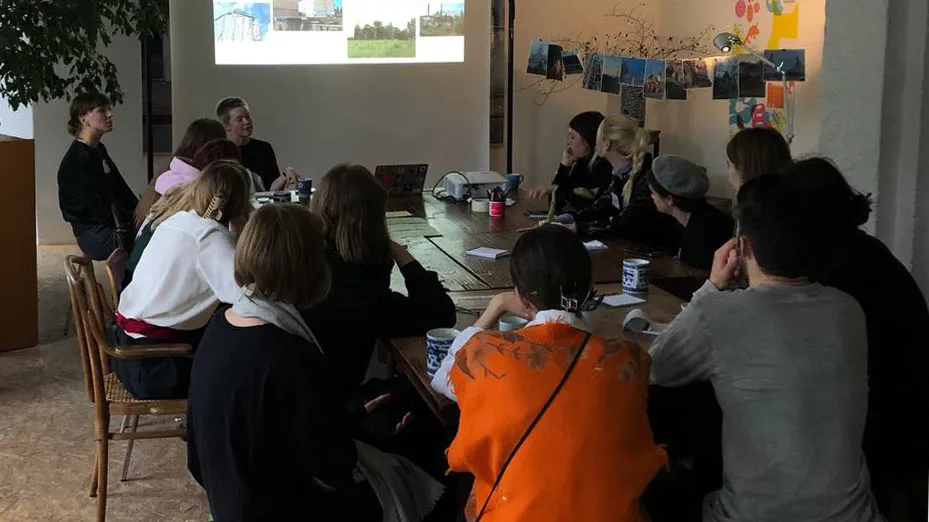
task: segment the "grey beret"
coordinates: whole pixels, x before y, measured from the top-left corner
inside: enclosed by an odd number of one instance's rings
[[[674,155],[660,155],[652,162],[652,170],[657,182],[668,192],[676,196],[689,199],[699,199],[704,198],[709,188],[709,181],[705,169],[684,158]]]

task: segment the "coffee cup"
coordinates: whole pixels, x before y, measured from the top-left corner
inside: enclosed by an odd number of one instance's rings
[[[524,179],[524,176],[521,174],[506,174],[506,187],[507,191],[513,191],[514,194],[517,191]]]
[[[460,332],[458,330],[450,328],[440,328],[427,331],[426,337],[427,339],[426,368],[427,374],[431,377],[435,375],[445,357],[448,353],[450,347]]]
[[[645,259],[632,258],[623,260],[623,272],[622,285],[624,292],[632,294],[640,294],[648,292],[649,283],[650,261]]]
[[[498,323],[498,330],[502,332],[505,331],[515,331],[525,327],[529,320],[518,316],[510,315],[506,315],[501,317]]]
[[[506,203],[505,201],[490,201],[489,206],[489,215],[492,217],[502,217],[505,215]]]

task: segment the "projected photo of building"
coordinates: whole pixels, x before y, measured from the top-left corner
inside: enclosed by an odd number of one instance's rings
[[[273,0],[274,31],[343,31],[342,0]]]
[[[218,42],[259,42],[263,40],[269,30],[271,14],[270,4],[262,3],[222,2],[214,2],[214,40]]]
[[[427,14],[420,16],[420,36],[424,37],[447,36],[464,36],[464,14],[465,4],[462,2],[455,3],[435,2],[427,2]]]

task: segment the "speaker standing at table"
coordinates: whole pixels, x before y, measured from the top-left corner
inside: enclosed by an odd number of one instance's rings
[[[263,185],[262,189],[271,187],[282,174],[277,162],[276,155],[270,143],[252,137],[253,129],[253,120],[247,103],[244,99],[237,97],[228,97],[221,100],[216,107],[216,114],[225,127],[227,138],[241,148],[242,162],[245,167],[259,176]]]

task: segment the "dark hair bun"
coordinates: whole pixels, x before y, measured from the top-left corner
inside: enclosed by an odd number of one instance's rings
[[[865,195],[858,193],[851,198],[849,209],[849,216],[857,227],[863,225],[868,221],[872,208],[871,194]]]

